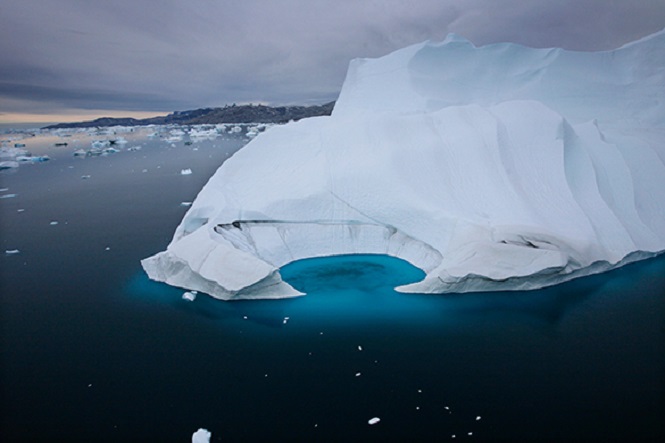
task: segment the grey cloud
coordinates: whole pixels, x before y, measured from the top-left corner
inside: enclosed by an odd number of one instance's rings
[[[0,100],[3,96],[38,106],[41,98],[66,107],[161,110],[167,105],[172,110],[237,102],[305,103],[326,101],[337,97],[350,59],[357,57],[376,57],[421,40],[440,40],[449,32],[456,32],[478,45],[509,40],[537,47],[554,46],[583,50],[612,48],[665,27],[665,7],[662,0],[642,0],[636,4],[630,0],[531,0],[332,0],[328,1],[294,0],[188,0],[118,0],[103,3],[80,0],[5,0],[0,8],[0,54],[4,62],[0,69]]]

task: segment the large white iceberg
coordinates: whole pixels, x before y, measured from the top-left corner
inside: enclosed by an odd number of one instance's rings
[[[423,281],[397,288],[404,292],[431,293],[534,289],[607,270],[665,251],[665,30],[609,52],[573,52],[560,49],[535,49],[507,43],[477,47],[454,35],[439,43],[428,42],[411,46],[378,59],[354,59],[332,115],[274,127],[256,138],[223,164],[204,187],[182,221],[166,250],[142,261],[150,278],[224,299],[289,297],[301,294],[282,280],[278,268],[292,261],[310,257],[355,253],[389,254],[403,259],[427,272]]]

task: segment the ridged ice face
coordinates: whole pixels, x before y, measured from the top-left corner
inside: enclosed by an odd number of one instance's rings
[[[587,53],[534,49],[508,44],[476,48],[460,38],[413,46],[379,59],[353,61],[333,116],[308,119],[274,128],[262,134],[222,165],[197,197],[166,250],[142,262],[151,278],[223,298],[275,298],[299,295],[279,277],[279,266],[301,258],[352,253],[382,253],[403,258],[426,272],[425,280],[399,289],[406,292],[441,292],[539,288],[610,268],[665,250],[665,151],[665,33],[661,33],[611,52]]]

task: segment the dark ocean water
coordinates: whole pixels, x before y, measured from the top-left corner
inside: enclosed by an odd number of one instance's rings
[[[347,256],[295,262],[283,268],[283,278],[309,295],[290,300],[222,302],[200,295],[193,303],[180,298],[184,291],[147,280],[138,261],[165,248],[186,209],[179,203],[192,200],[219,164],[246,141],[242,138],[215,139],[187,145],[145,138],[143,134],[123,134],[131,141],[118,153],[106,157],[72,158],[72,150],[90,145],[86,136],[76,136],[79,146],[53,147],[54,139],[26,140],[28,150],[51,155],[52,161],[0,173],[0,195],[17,194],[0,200],[0,251],[19,249],[19,254],[0,256],[1,441],[188,441],[199,426],[211,430],[214,441],[658,441],[665,436],[665,256],[634,264],[604,275],[593,276],[539,291],[435,296],[394,293],[392,287],[422,278],[422,273],[405,262],[385,256]],[[192,175],[180,175],[183,168],[192,168]],[[373,416],[381,419],[376,425],[367,424]]]

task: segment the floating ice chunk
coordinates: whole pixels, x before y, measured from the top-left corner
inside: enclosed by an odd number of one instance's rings
[[[477,421],[481,420],[481,416],[477,416],[476,418],[476,422]]]
[[[192,174],[192,170],[189,168],[185,168],[187,169],[182,169],[180,173],[182,174],[180,175],[190,175]]]
[[[105,155],[112,154],[120,152],[119,150],[113,147],[110,147],[103,149],[102,154]]]
[[[378,417],[372,417],[368,422],[369,425],[373,425],[378,423],[380,422],[380,418]]]
[[[110,144],[111,144],[109,140],[96,140],[91,142],[91,147],[94,149],[101,149],[110,146]]]
[[[29,155],[28,151],[27,151],[23,149],[6,147],[2,147],[1,149],[0,147],[0,158],[14,158],[18,156],[25,155]]]
[[[287,322],[288,322],[290,318],[288,317],[284,317],[283,322],[283,324],[287,324]]]
[[[183,206],[188,207],[192,205],[192,202],[181,202],[180,205]]]
[[[127,149],[129,151],[137,151],[142,149],[142,147],[140,146],[132,146]]]
[[[74,151],[72,155],[76,157],[83,157],[87,156],[87,151],[83,150],[85,149],[80,149],[75,151]]]
[[[13,193],[11,194],[6,194],[0,195],[1,200],[2,199],[13,198],[17,196],[17,194],[13,194]]]
[[[200,428],[192,435],[192,443],[209,443],[211,438],[211,432],[206,429]]]
[[[49,224],[52,226],[58,225],[59,222],[57,221],[51,221]]]
[[[362,346],[358,345],[360,346],[357,347],[358,351],[362,351],[363,350]]]
[[[87,179],[91,178],[91,175],[83,175],[82,174],[81,179]]]
[[[197,291],[186,291],[188,292],[184,292],[182,296],[182,299],[190,301],[194,301],[195,300],[197,295]]]
[[[19,163],[15,161],[1,161],[0,164],[0,170],[7,169],[19,168]]]
[[[47,156],[37,156],[28,155],[24,156],[18,156],[16,157],[16,161],[23,163],[36,163],[49,161],[51,159]]]
[[[355,375],[356,377],[360,377],[361,376],[361,372],[357,372]]]
[[[17,249],[13,249],[9,250],[5,250],[5,254],[8,255],[15,255],[20,253],[21,252]]]

